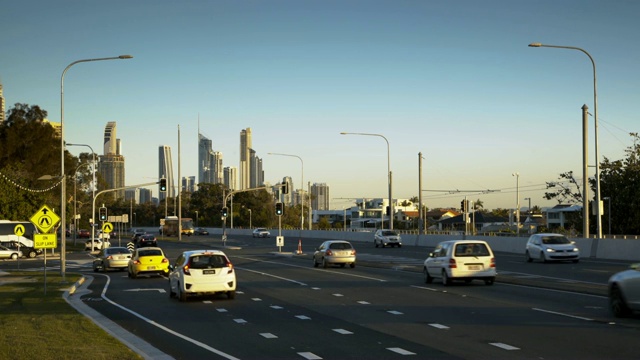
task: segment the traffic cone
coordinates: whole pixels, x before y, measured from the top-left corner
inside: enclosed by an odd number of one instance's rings
[[[300,238],[299,240],[298,249],[296,253],[298,254],[302,254],[301,242]]]

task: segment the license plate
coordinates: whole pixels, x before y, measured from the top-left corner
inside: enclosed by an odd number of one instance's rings
[[[481,270],[481,266],[479,265],[470,265],[469,267],[468,265],[468,270]]]
[[[215,270],[203,270],[203,274],[205,275],[210,274],[215,274]]]
[[[147,266],[147,270],[154,270],[157,268],[154,266]]]

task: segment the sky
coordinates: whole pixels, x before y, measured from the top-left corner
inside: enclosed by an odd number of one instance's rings
[[[73,64],[64,77],[64,141],[89,145],[101,156],[106,122],[115,121],[125,160],[126,186],[152,182],[158,179],[158,146],[171,145],[175,175],[198,177],[198,131],[213,141],[213,150],[223,152],[224,166],[239,167],[240,130],[251,127],[255,152],[263,161],[266,182],[276,184],[289,175],[297,189],[302,181],[329,185],[332,210],[351,207],[357,198],[388,198],[388,167],[392,171],[393,198],[406,199],[421,195],[427,208],[459,207],[461,199],[481,200],[486,209],[522,207],[556,205],[544,199],[545,183],[559,180],[559,174],[572,170],[582,183],[582,105],[594,115],[594,70],[587,55],[577,50],[527,47],[531,43],[579,47],[590,53],[596,63],[599,159],[621,159],[632,142],[629,132],[639,132],[637,104],[640,97],[639,2],[634,0],[602,1],[582,0],[501,1],[351,0],[228,0],[44,1],[5,1],[0,7],[0,77],[8,110],[17,102],[41,106],[51,121],[60,121],[62,71],[75,60],[131,55],[132,59]],[[588,138],[590,177],[595,176],[596,125],[590,116]],[[90,151],[87,147],[68,147],[72,154]],[[376,134],[376,136],[339,134],[343,132]],[[272,155],[267,153],[291,154],[302,158]],[[422,157],[422,187],[420,180],[420,153]]]

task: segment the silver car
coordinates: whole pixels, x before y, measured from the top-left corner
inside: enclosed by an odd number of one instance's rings
[[[128,248],[124,247],[110,247],[108,248],[102,249],[93,261],[93,271],[97,273],[100,269],[105,272],[111,269],[123,270],[127,268],[129,261],[131,258],[131,253]]]
[[[347,264],[349,264],[351,268],[354,268],[356,263],[356,251],[348,241],[338,240],[329,240],[322,243],[315,251],[313,257],[313,263],[314,267],[318,267],[321,263],[324,268],[327,268],[329,264],[339,264],[342,268]]]
[[[402,247],[401,237],[395,230],[389,230],[381,229],[376,231],[374,235],[374,244],[376,248],[380,246],[385,247],[389,246],[396,247]]]
[[[525,257],[527,262],[531,262],[535,259],[539,259],[541,262],[558,261],[572,261],[575,263],[579,262],[580,256],[579,250],[575,243],[561,234],[546,233],[537,234],[531,235],[527,242],[525,252]]]
[[[636,263],[631,265],[629,269],[614,274],[608,281],[608,292],[610,309],[614,316],[619,317],[623,317],[631,315],[633,311],[640,311],[640,263]]]
[[[23,256],[22,252],[18,250],[10,249],[4,246],[0,245],[0,258],[8,259],[12,259],[15,260]]]

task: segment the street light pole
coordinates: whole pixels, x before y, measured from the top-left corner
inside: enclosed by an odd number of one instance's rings
[[[251,209],[247,209],[249,212],[249,219],[250,221],[249,226],[250,224],[249,228],[252,229],[252,211]]]
[[[517,236],[519,236],[520,220],[520,212],[519,193],[519,174],[520,173],[516,172],[511,175],[516,177],[517,188],[516,215],[516,224]]]
[[[607,200],[608,202],[608,233],[611,238],[611,197],[604,197],[603,200]]]
[[[529,197],[525,198],[524,199],[524,200],[528,200],[529,201],[528,206],[528,213],[531,214],[531,198]]]
[[[77,184],[77,179],[78,171],[80,167],[90,165],[90,163],[85,163],[78,166],[75,171],[74,180],[74,218],[73,216],[74,222],[74,236],[73,234],[74,245],[76,244],[77,222],[77,190],[76,192]]]
[[[390,167],[390,149],[389,142],[386,137],[380,134],[363,133],[359,133],[341,132],[340,135],[352,135],[373,136],[382,137],[385,141],[387,145],[387,152],[388,174],[389,210],[390,210],[389,218],[389,222],[390,230],[393,230],[393,225],[394,209],[392,193],[392,175]]]
[[[285,156],[294,157],[298,158],[301,162],[301,184],[300,193],[301,201],[301,230],[304,230],[304,165],[303,161],[301,157],[296,155],[277,153],[271,153],[270,151],[269,155],[274,155]],[[309,205],[309,211],[311,211],[311,207]]]
[[[62,180],[61,189],[61,217],[63,224],[63,229],[61,232],[61,263],[60,270],[64,283],[66,280],[66,232],[64,228],[66,221],[66,183],[64,166],[65,162],[64,159],[65,153],[64,130],[64,77],[69,68],[78,63],[85,62],[125,59],[131,59],[132,55],[121,55],[116,57],[85,59],[75,61],[69,64],[63,71],[61,77],[61,88],[60,92],[61,98],[61,106],[60,127],[61,149],[61,176]]]
[[[599,158],[598,153],[599,149],[598,142],[598,122],[597,99],[597,89],[596,66],[593,57],[585,50],[579,47],[565,46],[549,45],[538,43],[530,43],[528,47],[543,47],[567,49],[580,51],[587,55],[592,63],[593,73],[594,113],[594,126],[595,156],[596,160],[595,165],[596,189],[596,217],[598,238],[602,238],[602,227],[600,203],[601,202],[600,181]]]
[[[91,150],[93,158],[93,165],[94,165],[92,173],[93,173],[92,196],[95,197],[95,190],[97,186],[96,179],[96,175],[95,175],[97,170],[96,155],[93,149],[90,145],[86,144],[78,144],[66,143],[66,146],[86,146]],[[95,228],[93,225],[95,222],[95,207],[92,208],[91,221],[90,223],[91,227],[91,239],[94,239]],[[74,246],[75,244],[75,234],[74,236]]]

